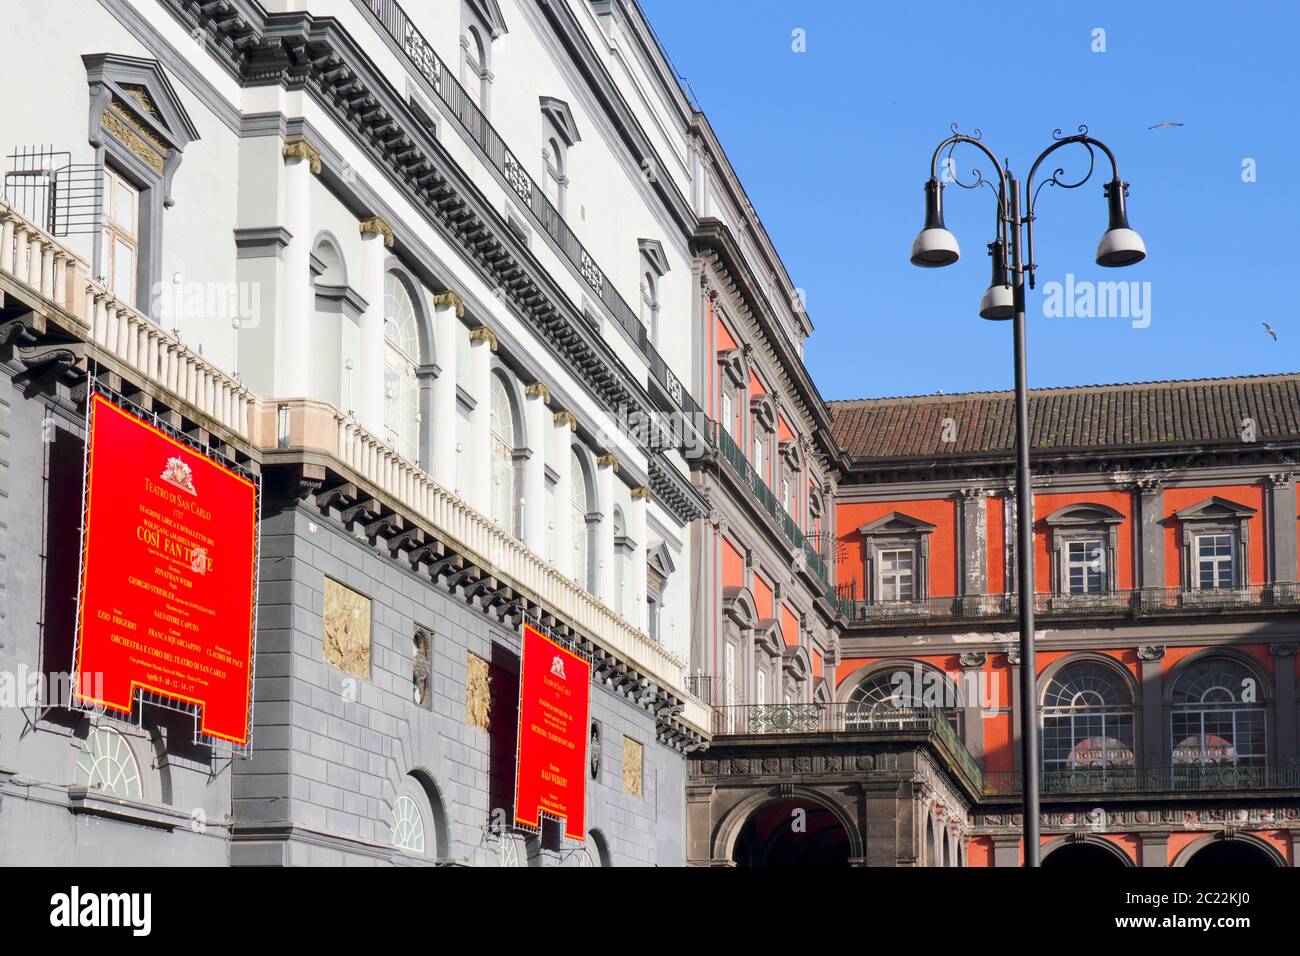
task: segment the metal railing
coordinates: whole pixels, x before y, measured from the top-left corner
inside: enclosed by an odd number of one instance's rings
[[[823,586],[823,596],[832,608],[846,614],[848,609],[831,577],[831,572],[813,540],[804,534],[793,517],[788,513],[764,480],[754,469],[729,432],[718,423],[713,423],[714,441],[722,458],[747,488],[760,508],[768,514],[797,554],[801,555],[804,566]]]
[[[1218,764],[1188,764],[1156,768],[1119,767],[1046,770],[1040,775],[1040,792],[1044,795],[1053,795],[1213,791],[1300,790],[1300,766],[1293,762],[1282,766],[1249,766]],[[990,796],[1011,796],[1022,792],[1023,776],[1020,772],[984,772],[984,794]]]
[[[365,7],[402,49],[413,71],[451,114],[504,179],[513,193],[552,240],[647,359],[649,372],[698,430],[709,420],[702,409],[659,354],[638,314],[625,300],[558,211],[475,102],[455,78],[455,74],[441,58],[395,0],[364,0]]]
[[[815,702],[765,705],[741,704],[714,706],[713,734],[718,735],[753,735],[819,733],[895,733],[913,732],[930,733],[940,738],[965,775],[979,787],[983,787],[981,770],[946,714],[940,708],[906,708],[872,709],[850,702]]]
[[[1178,613],[1205,613],[1247,609],[1300,608],[1300,583],[1271,583],[1224,589],[1206,590],[1179,588],[1128,589],[1099,594],[1071,595],[1041,593],[1035,594],[1035,614],[1044,617],[1133,617]],[[847,601],[847,615],[852,624],[885,624],[897,622],[921,622],[954,619],[1013,618],[1018,614],[1018,593],[950,597],[933,597],[921,600],[894,602]]]

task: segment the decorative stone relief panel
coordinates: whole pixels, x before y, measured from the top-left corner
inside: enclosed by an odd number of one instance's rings
[[[466,718],[469,725],[485,730],[489,729],[491,705],[491,680],[488,662],[482,658],[470,653],[467,658],[466,703]]]
[[[369,680],[370,676],[371,650],[371,602],[369,598],[327,577],[324,588],[323,640],[325,661],[349,674]]]
[[[643,797],[643,767],[644,749],[641,743],[630,738],[624,737],[623,746],[623,786],[626,793],[638,797]]]

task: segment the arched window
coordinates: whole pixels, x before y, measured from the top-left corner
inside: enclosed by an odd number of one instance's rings
[[[657,277],[652,270],[644,270],[641,279],[641,309],[640,320],[647,331],[652,343],[657,345],[659,341],[659,331],[658,327],[659,303],[657,284]]]
[[[488,86],[491,74],[488,62],[489,49],[478,26],[471,25],[466,28],[461,40],[462,52],[462,85],[472,101],[486,113],[488,98]]]
[[[558,137],[548,137],[544,153],[544,190],[547,198],[558,213],[564,216],[564,199],[568,180],[566,171],[567,159],[564,146]]]
[[[571,449],[571,545],[573,553],[573,578],[583,588],[591,590],[592,584],[590,578],[592,535],[587,518],[590,508],[588,478],[589,474],[582,457],[576,449]]]
[[[1095,771],[1103,774],[1135,766],[1133,697],[1129,685],[1115,669],[1097,661],[1080,661],[1065,666],[1048,682],[1043,694],[1042,713],[1042,740],[1043,770],[1050,783],[1052,774],[1072,774],[1081,771]]]
[[[1230,658],[1214,657],[1192,663],[1176,678],[1171,697],[1171,738],[1172,760],[1175,767],[1229,766],[1262,766],[1266,760],[1266,711],[1259,679],[1243,664]]]
[[[413,297],[407,282],[394,272],[389,272],[385,278],[384,329],[385,333],[384,402],[384,418],[386,437],[391,447],[404,458],[413,463],[419,464],[419,434],[418,387],[419,342],[418,319]]]
[[[945,674],[932,668],[901,660],[896,668],[880,671],[865,678],[854,687],[848,695],[845,716],[847,729],[903,728],[929,718],[927,712],[936,708],[941,709],[952,725],[960,733],[962,725],[962,710],[955,685]]]
[[[142,799],[143,793],[139,764],[126,738],[114,729],[106,726],[99,726],[92,729],[82,745],[75,768],[74,781],[76,785],[98,790],[125,798]]]
[[[626,524],[622,508],[615,506],[613,512],[613,531],[615,543],[616,558],[615,611],[621,616],[626,617],[626,591],[630,576],[630,544],[627,538]]]
[[[393,818],[392,841],[395,846],[417,854],[424,855],[426,844],[426,829],[422,813],[418,805],[411,795],[404,793],[399,795],[394,805]]]
[[[517,444],[513,404],[507,385],[500,375],[492,375],[490,415],[491,423],[491,461],[492,465],[491,516],[498,526],[518,537],[514,454]]]

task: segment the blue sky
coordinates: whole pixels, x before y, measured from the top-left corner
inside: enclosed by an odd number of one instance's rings
[[[1300,370],[1300,309],[1296,301],[1300,151],[1296,104],[1300,64],[1294,48],[1300,5],[1292,3],[904,3],[774,0],[640,0],[661,41],[713,125],[808,306],[815,328],[805,358],[826,399],[1009,388],[1012,381],[1010,323],[981,321],[976,305],[990,278],[985,245],[993,237],[993,196],[987,191],[945,190],[946,221],[961,243],[962,260],[946,269],[919,270],[908,262],[909,245],[921,225],[929,157],[952,123],[982,130],[984,141],[1022,177],[1057,127],[1070,132],[1082,122],[1114,151],[1130,190],[1129,219],[1148,245],[1147,261],[1125,270],[1101,269],[1092,260],[1106,221],[1103,166],[1081,190],[1043,189],[1034,233],[1040,285],[1028,299],[1029,380],[1032,387],[1268,373]],[[1149,292],[1149,326],[1137,329],[1130,318],[1047,318],[1042,284],[1066,279],[1135,281]],[[1086,170],[1086,152],[1070,146],[1057,152],[1069,172]],[[964,146],[955,156],[963,176],[984,157]],[[1012,48],[1017,59],[995,68],[991,53]],[[791,50],[795,29],[805,30],[806,53]],[[1092,52],[1095,28],[1105,29],[1105,52]],[[1254,160],[1255,182],[1243,182],[1243,160]],[[1185,126],[1147,130],[1169,120]]]

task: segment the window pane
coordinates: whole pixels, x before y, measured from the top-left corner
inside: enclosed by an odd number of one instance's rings
[[[136,206],[137,196],[136,189],[118,178],[115,183],[113,210],[113,221],[126,233],[131,236],[136,235]]]
[[[112,289],[119,298],[129,301],[134,299],[135,258],[133,248],[121,239],[114,238],[113,255]]]

